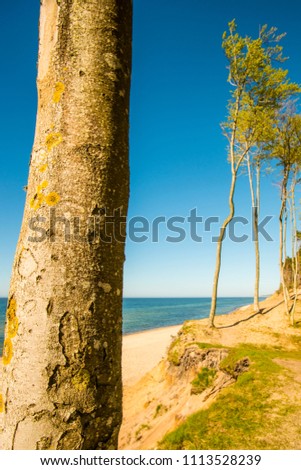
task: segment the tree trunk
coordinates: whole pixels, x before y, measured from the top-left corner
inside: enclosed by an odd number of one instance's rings
[[[210,328],[214,328],[214,320],[216,312],[216,306],[218,289],[218,285],[221,265],[222,245],[227,227],[233,218],[235,213],[234,196],[238,170],[249,149],[248,147],[236,160],[235,151],[235,143],[237,127],[237,122],[240,105],[242,89],[237,94],[236,99],[234,116],[230,142],[230,152],[231,174],[231,182],[228,200],[229,208],[229,213],[220,229],[220,232],[217,243],[215,272],[214,273],[212,294],[210,311],[208,321],[208,325]]]
[[[116,449],[122,416],[121,383],[122,293],[125,230],[114,234],[115,223],[105,223],[105,214],[112,217],[117,208],[124,217],[127,212],[129,176],[128,165],[128,121],[131,54],[131,0],[41,0],[38,82],[38,109],[35,138],[31,160],[25,211],[12,274],[7,315],[3,360],[2,401],[0,449]]]
[[[250,159],[248,154],[247,161],[248,173],[252,207],[253,237],[255,257],[255,274],[254,295],[254,299],[253,306],[254,312],[260,312],[259,301],[259,293],[260,271],[260,252],[259,247],[258,226],[258,222],[260,206],[260,165],[257,161],[256,166],[256,197],[253,185],[253,177]]]
[[[288,295],[285,281],[284,272],[284,267],[286,256],[286,228],[287,206],[287,187],[289,176],[289,171],[286,169],[284,169],[284,174],[282,183],[281,196],[281,205],[279,217],[279,256],[280,276],[283,293],[285,308],[287,315],[289,315]]]
[[[256,214],[254,214],[254,231],[256,234],[254,242],[255,254],[255,276],[254,297],[254,312],[260,312],[259,299],[260,273],[260,250],[259,243],[258,224],[260,209],[260,165],[258,164],[256,168],[256,203],[255,208]]]
[[[218,289],[218,285],[221,263],[222,245],[227,227],[233,218],[235,213],[234,200],[234,196],[236,181],[236,173],[232,173],[231,183],[229,197],[229,214],[225,220],[221,228],[217,243],[216,259],[216,263],[213,281],[213,286],[211,303],[211,307],[209,317],[209,327],[214,329],[214,320],[216,311],[217,293]]]
[[[292,255],[292,262],[293,284],[293,302],[291,307],[290,314],[291,325],[294,326],[295,322],[295,316],[296,306],[298,294],[298,265],[297,234],[296,212],[295,195],[295,190],[297,182],[297,169],[295,169],[291,185],[290,198],[290,209],[291,221]]]

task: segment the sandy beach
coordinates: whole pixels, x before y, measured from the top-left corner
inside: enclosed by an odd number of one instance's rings
[[[123,338],[123,353],[122,362],[123,384],[126,385],[132,385],[155,366],[161,360],[165,353],[167,348],[172,341],[172,337],[176,335],[182,325],[178,325],[169,327],[159,328],[142,332],[126,335]]]
[[[123,353],[122,362],[123,384],[130,387],[134,384],[157,365],[166,353],[168,347],[172,341],[172,337],[176,336],[182,325],[159,328],[136,333],[123,336]],[[232,346],[238,342],[248,342],[250,339],[250,333],[247,320],[255,317],[251,325],[261,324],[261,330],[251,333],[258,343],[265,341],[264,332],[266,328],[270,328],[270,321],[266,316],[254,315],[252,305],[245,305],[233,311],[216,317],[216,324],[220,327],[213,331],[208,331],[204,328],[204,336],[203,340],[207,341],[212,335],[216,337],[216,342],[222,344]],[[282,302],[276,294],[261,302],[261,306],[269,311]],[[273,318],[273,327],[282,329],[282,313],[279,318],[274,313]],[[198,321],[200,325],[207,325],[207,317]],[[229,326],[235,326],[235,328],[229,328]]]
[[[174,347],[171,357],[177,358],[184,354],[187,346],[187,354],[182,362],[174,363],[167,360],[161,360],[180,326],[168,327],[125,336],[123,347],[123,422],[119,437],[119,449],[156,449],[159,441],[171,430],[176,428],[189,416],[202,409],[207,410],[218,398],[220,392],[233,384],[233,377],[221,369],[217,373],[214,385],[203,393],[192,394],[192,381],[196,376],[198,366],[195,360],[198,350],[197,344],[209,345],[207,352],[213,361],[221,361],[221,354],[228,353],[228,348],[240,348],[242,344],[252,349],[257,353],[258,349],[268,350],[269,348],[279,351],[279,355],[288,354],[285,359],[279,358],[277,364],[284,368],[275,382],[275,389],[273,393],[273,400],[278,399],[279,410],[286,403],[295,410],[286,419],[285,424],[281,424],[284,437],[289,433],[289,438],[278,436],[277,431],[273,437],[276,443],[274,448],[300,448],[300,408],[295,404],[300,402],[300,361],[298,357],[291,359],[290,354],[297,354],[299,346],[300,329],[290,326],[281,295],[275,294],[260,303],[261,313],[254,313],[253,305],[245,305],[227,314],[216,316],[215,329],[208,329],[208,318],[185,322],[186,329]],[[296,315],[300,318],[301,308]],[[261,439],[266,440],[266,432]],[[210,344],[213,348],[209,354]]]

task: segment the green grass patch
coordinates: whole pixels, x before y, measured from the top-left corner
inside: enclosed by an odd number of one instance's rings
[[[205,367],[201,369],[201,370],[197,375],[197,376],[191,383],[192,386],[191,391],[192,394],[199,394],[201,393],[213,383],[214,378],[216,375],[216,370],[214,369],[210,369],[206,367]]]
[[[294,414],[298,413],[298,405],[288,404],[284,398],[279,397],[280,387],[287,380],[285,369],[272,360],[278,358],[293,358],[301,360],[301,352],[291,352],[281,351],[263,346],[257,347],[253,345],[243,344],[236,348],[228,348],[229,354],[221,363],[220,367],[226,372],[234,376],[237,363],[245,358],[249,359],[249,369],[240,375],[234,384],[222,390],[214,403],[207,409],[202,410],[192,415],[174,431],[166,435],[159,445],[159,449],[182,449],[186,450],[209,449],[274,449],[289,448],[280,430],[285,419],[294,420]]]
[[[180,360],[183,353],[184,349],[181,339],[181,337],[176,337],[172,342],[168,350],[167,358],[170,363],[177,366],[180,364]]]
[[[169,348],[167,356],[168,360],[174,365],[179,366],[180,362],[182,356],[188,343],[193,344],[192,338],[197,334],[198,328],[195,322],[185,321],[183,325],[177,336],[173,340]]]
[[[189,321],[185,321],[181,329],[182,334],[187,335],[193,335],[197,334],[198,330],[198,326],[195,321],[191,321],[187,320]]]
[[[202,342],[196,342],[195,344],[201,349],[206,349],[219,348],[223,348],[223,346],[219,344],[215,344]]]

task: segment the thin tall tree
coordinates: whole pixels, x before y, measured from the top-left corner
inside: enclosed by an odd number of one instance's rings
[[[288,211],[290,215],[291,243],[291,259],[292,281],[292,289],[293,297],[292,304],[289,311],[291,324],[293,327],[295,323],[295,314],[298,295],[298,277],[299,271],[298,248],[298,242],[297,219],[296,194],[296,188],[300,180],[300,164],[296,163],[293,168],[291,182],[289,191],[288,202]]]
[[[229,144],[228,151],[231,170],[231,180],[228,200],[229,206],[229,212],[221,227],[217,243],[215,272],[214,274],[211,307],[209,317],[209,326],[214,328],[219,277],[221,265],[222,244],[224,239],[227,227],[235,215],[234,197],[235,189],[239,170],[246,157],[258,140],[258,136],[263,120],[263,115],[278,106],[278,99],[282,89],[293,91],[295,86],[286,80],[287,71],[273,67],[273,61],[282,58],[282,49],[278,44],[271,46],[262,35],[271,39],[275,33],[275,27],[267,32],[265,25],[260,33],[259,38],[254,40],[247,36],[243,38],[236,31],[236,25],[234,20],[229,23],[229,33],[225,32],[223,36],[223,48],[229,64],[229,82],[233,88],[229,104],[228,119],[222,127]],[[242,133],[244,137],[242,144]]]
[[[255,274],[254,291],[254,295],[253,306],[254,312],[260,312],[259,299],[260,271],[260,253],[258,227],[258,223],[260,212],[260,187],[261,165],[260,158],[257,156],[252,166],[250,155],[248,152],[247,159],[247,163],[249,184],[251,197],[252,209],[252,222],[253,226],[252,228],[253,238],[255,257]],[[255,189],[254,186],[254,178],[255,180]]]
[[[286,282],[285,275],[286,248],[287,234],[287,223],[288,209],[289,187],[292,176],[294,180],[294,172],[301,160],[300,132],[301,126],[300,116],[295,114],[295,109],[289,101],[279,113],[277,121],[274,127],[274,135],[270,149],[270,156],[277,159],[277,164],[280,168],[282,176],[280,184],[280,199],[279,222],[279,260],[280,278],[281,286],[284,298],[286,312],[289,317],[290,315],[289,288]]]
[[[267,25],[264,25],[260,31],[259,36],[265,49],[266,53],[271,60],[270,66],[266,66],[261,82],[249,93],[247,106],[243,106],[240,114],[237,135],[246,149],[249,145],[249,136],[253,134],[253,144],[247,154],[245,160],[247,168],[252,208],[252,237],[254,246],[255,266],[254,298],[253,305],[254,312],[259,312],[260,261],[259,227],[258,223],[260,210],[260,185],[262,169],[269,156],[267,149],[273,137],[273,129],[279,111],[287,101],[300,90],[297,84],[291,83],[287,79],[287,71],[278,68],[273,66],[274,63],[283,63],[288,59],[283,56],[283,48],[279,43],[286,33],[278,34],[276,28],[267,29]]]

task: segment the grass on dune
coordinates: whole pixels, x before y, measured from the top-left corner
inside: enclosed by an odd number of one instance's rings
[[[174,431],[166,435],[159,445],[159,449],[189,449],[193,450],[202,449],[289,449],[298,432],[301,440],[301,427],[300,404],[287,399],[286,391],[291,381],[288,376],[288,371],[274,361],[275,358],[301,360],[301,352],[287,352],[282,350],[243,344],[235,348],[228,348],[229,354],[221,363],[220,368],[233,376],[236,363],[240,360],[247,357],[251,363],[248,370],[238,377],[234,384],[222,390],[214,403],[207,409],[202,410],[192,415]],[[280,432],[285,428],[285,433]],[[290,423],[294,423],[293,428]]]

